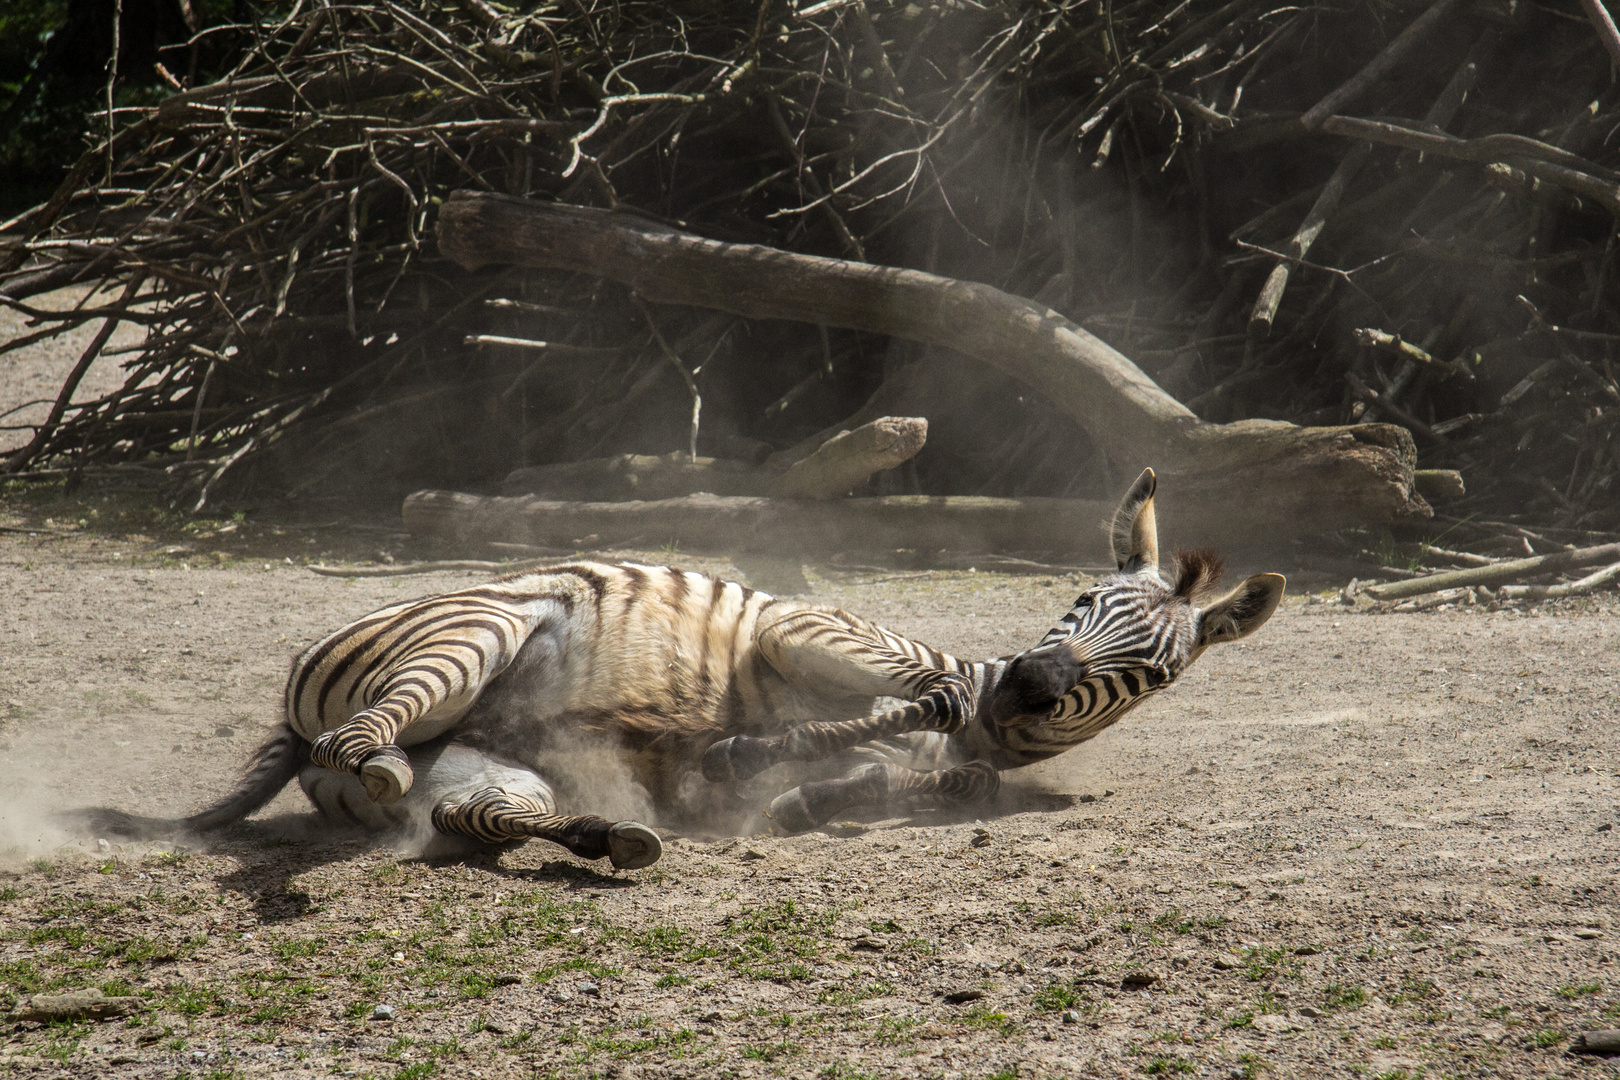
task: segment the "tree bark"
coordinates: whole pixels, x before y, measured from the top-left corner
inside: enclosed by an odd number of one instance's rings
[[[1124,472],[1153,464],[1180,499],[1198,503],[1199,518],[1217,507],[1257,533],[1300,535],[1339,527],[1429,516],[1431,510],[1414,488],[1415,445],[1406,429],[1384,424],[1306,429],[1278,421],[1250,420],[1221,425],[1203,423],[1119,352],[1054,311],[989,286],[911,270],[869,265],[705,239],[627,213],[532,201],[490,193],[457,191],[441,209],[438,231],[441,252],[470,270],[500,263],[573,270],[621,282],[652,301],[708,307],[750,318],[793,319],[902,337],[938,345],[978,358],[1027,384],[1082,424]]]

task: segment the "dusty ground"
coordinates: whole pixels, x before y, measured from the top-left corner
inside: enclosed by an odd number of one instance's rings
[[[284,793],[264,825],[190,852],[64,836],[44,816],[50,808],[106,802],[143,812],[181,812],[220,792],[274,715],[287,659],[309,639],[386,601],[472,582],[470,574],[343,581],[309,573],[305,560],[414,554],[384,523],[363,530],[175,520],[87,484],[69,500],[52,488],[11,486],[0,504],[0,525],[55,531],[0,535],[0,1001],[50,989],[93,985],[139,999],[129,1021],[10,1029],[0,1050],[0,1074],[38,1076],[948,1076],[1450,1076],[1609,1075],[1609,1063],[1568,1052],[1573,1032],[1620,1024],[1615,853],[1619,616],[1612,598],[1529,615],[1476,611],[1374,616],[1296,595],[1254,639],[1212,652],[1175,687],[1090,744],[1025,775],[979,823],[915,815],[793,838],[673,838],[657,867],[615,875],[537,843],[498,856],[431,866],[385,851],[296,839],[300,799]],[[965,655],[998,654],[1031,642],[1074,597],[1075,580],[968,573],[811,571],[813,594]],[[1132,972],[1157,977],[1144,989],[1121,985]],[[678,560],[724,571],[723,560]]]

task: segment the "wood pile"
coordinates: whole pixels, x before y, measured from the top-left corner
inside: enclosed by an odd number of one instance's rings
[[[587,503],[638,498],[952,497],[1107,504],[1141,464],[1161,466],[1200,534],[1296,522],[1295,534],[1393,524],[1395,540],[1485,520],[1596,545],[1620,529],[1615,217],[1620,214],[1620,36],[1576,0],[1451,0],[1370,8],[1259,5],[1255,0],[638,2],[427,4],[405,1],[282,9],[236,36],[250,42],[229,77],[95,122],[86,154],[52,199],[0,229],[0,298],[39,326],[1,351],[87,324],[100,327],[48,417],[5,466],[18,475],[58,475],[130,460],[169,470],[179,506],[396,499],[428,487]],[[569,213],[604,211],[625,228],[909,273],[1033,306],[1075,356],[1104,357],[1098,384],[1026,361],[1030,353],[911,323],[839,318],[821,296],[776,295],[777,309],[696,295],[697,280],[645,282],[602,265],[453,250],[444,230],[450,210],[512,197]],[[87,402],[72,393],[120,321],[146,328],[119,390]],[[46,311],[33,299],[72,284],[100,286],[78,308]],[[1110,407],[1116,399],[1146,403],[1141,423]]]

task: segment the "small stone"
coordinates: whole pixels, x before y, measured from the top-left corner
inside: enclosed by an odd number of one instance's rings
[[[1115,790],[1105,789],[1103,793],[1103,797],[1110,797],[1116,794]]]
[[[600,996],[600,987],[595,982],[584,982],[579,985],[578,989],[581,994],[589,996]]]
[[[1546,933],[1543,938],[1544,942],[1555,944],[1565,944],[1572,943],[1574,939],[1567,935],[1556,933]]]
[[[501,1035],[509,1035],[514,1033],[515,1029],[510,1023],[497,1019],[489,1019],[484,1021],[483,1025],[484,1029]]]
[[[972,988],[965,988],[946,992],[943,996],[945,1001],[952,1004],[961,1004],[982,999],[986,996],[984,989]]]
[[[111,846],[109,842],[103,838],[98,838],[96,841],[97,851],[104,854],[110,852]]]
[[[767,856],[751,848],[744,851],[739,858],[742,862],[762,860]]]
[[[1301,956],[1311,956],[1318,955],[1322,950],[1314,945],[1306,944],[1298,947],[1294,950],[1295,954]]]
[[[1591,940],[1600,939],[1605,936],[1603,932],[1595,928],[1587,928],[1575,929],[1574,937],[1585,940]]]
[[[1601,832],[1607,832],[1613,829],[1612,823],[1606,823],[1599,826],[1596,831]]]
[[[1233,970],[1240,966],[1237,960],[1224,956],[1214,958],[1213,967],[1219,970]]]
[[[1077,801],[1083,804],[1088,804],[1097,801],[1097,796],[1087,793],[1079,796]]]
[[[1149,987],[1161,980],[1157,974],[1144,970],[1138,970],[1127,973],[1122,980],[1122,987],[1128,989]]]
[[[522,982],[522,976],[512,973],[505,973],[496,975],[491,979],[494,986],[505,986],[516,985]]]
[[[1318,1018],[1326,1014],[1312,1006],[1303,1006],[1298,1011],[1300,1015],[1312,1018]]]
[[[1070,1009],[1062,1012],[1060,1019],[1063,1024],[1072,1025],[1080,1023],[1080,1015],[1076,1010]]]
[[[852,949],[880,952],[887,950],[888,945],[887,939],[881,935],[869,933],[863,933],[853,942]]]
[[[719,1011],[710,1011],[701,1015],[699,1019],[705,1023],[713,1023],[723,1020],[723,1014]]]
[[[574,999],[574,994],[568,990],[558,988],[552,995],[557,1002],[564,1003],[570,1002]]]
[[[970,843],[973,847],[978,848],[986,846],[992,842],[992,837],[986,833],[981,833],[975,836]]]
[[[394,1008],[385,1004],[380,1004],[375,1006],[371,1014],[371,1020],[393,1020],[396,1016],[396,1012]]]
[[[236,734],[236,730],[230,726],[221,724],[215,727],[214,733],[215,737],[226,738],[232,737]]]

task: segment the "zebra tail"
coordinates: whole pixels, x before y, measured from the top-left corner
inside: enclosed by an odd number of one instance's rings
[[[193,815],[181,818],[143,817],[108,808],[84,809],[67,815],[72,822],[99,833],[138,839],[154,839],[183,834],[199,834],[217,831],[241,821],[271,801],[296,775],[308,757],[309,744],[288,725],[283,724],[254,753],[235,789],[218,802]]]

